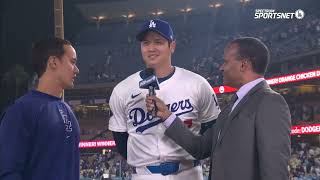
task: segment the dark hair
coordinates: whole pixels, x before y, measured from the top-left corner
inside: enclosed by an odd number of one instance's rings
[[[41,40],[35,43],[32,48],[32,65],[34,70],[37,74],[39,79],[41,77],[46,70],[48,60],[50,56],[55,56],[59,58],[63,56],[65,52],[64,47],[64,45],[70,45],[72,44],[68,41],[63,39],[57,38],[51,38],[47,39]]]
[[[251,63],[254,71],[258,74],[264,75],[267,69],[270,59],[270,54],[268,49],[266,45],[260,40],[256,38],[252,37],[242,37],[231,41],[229,45],[236,44],[238,47],[238,54],[241,59],[245,58],[249,60]]]

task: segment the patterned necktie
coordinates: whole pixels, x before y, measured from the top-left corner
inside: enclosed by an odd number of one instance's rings
[[[234,104],[237,100],[238,98],[237,94],[235,93],[231,98],[230,103]]]

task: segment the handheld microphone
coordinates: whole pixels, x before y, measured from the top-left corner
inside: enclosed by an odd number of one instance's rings
[[[140,81],[139,83],[139,87],[143,89],[148,89],[149,93],[149,96],[157,95],[156,94],[155,90],[160,90],[159,85],[157,77],[154,74],[154,69],[150,68],[147,68],[145,71],[146,78]],[[157,107],[156,106],[155,101],[154,104],[154,108],[150,111],[152,115],[152,116],[156,116]]]

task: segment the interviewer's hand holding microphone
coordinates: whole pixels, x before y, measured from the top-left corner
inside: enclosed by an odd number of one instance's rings
[[[147,95],[146,98],[146,103],[147,109],[150,113],[153,109],[156,109],[156,116],[160,118],[164,121],[171,115],[171,113],[168,109],[168,108],[164,102],[154,95],[153,96]]]
[[[171,114],[167,107],[163,101],[156,97],[156,93],[155,90],[159,90],[159,85],[157,77],[154,75],[154,71],[152,68],[148,68],[145,70],[145,74],[146,78],[139,82],[139,87],[143,89],[148,89],[149,93],[146,98],[146,103],[148,112],[149,112],[154,116],[161,118],[163,121],[167,119]]]

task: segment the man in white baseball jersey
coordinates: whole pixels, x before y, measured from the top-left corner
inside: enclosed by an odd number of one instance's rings
[[[134,166],[136,171],[132,178],[134,180],[162,180],[166,179],[175,180],[194,180],[203,179],[202,170],[200,164],[190,155],[186,151],[176,144],[170,139],[164,135],[165,128],[158,117],[153,117],[151,113],[146,110],[145,98],[148,90],[139,88],[139,82],[148,76],[145,70],[136,73],[130,76],[118,84],[114,89],[110,98],[110,105],[113,115],[110,119],[109,124],[109,128],[113,133],[119,153],[127,159],[128,164]],[[201,76],[187,70],[178,67],[172,66],[171,60],[171,56],[174,52],[176,44],[171,26],[166,22],[158,19],[146,22],[136,37],[141,43],[141,50],[142,56],[147,68],[152,68],[159,82],[159,90],[156,91],[157,96],[164,100],[167,104],[169,110],[183,120],[184,122],[194,134],[198,134],[204,131],[206,126],[212,125],[220,112],[216,96],[208,82]]]

